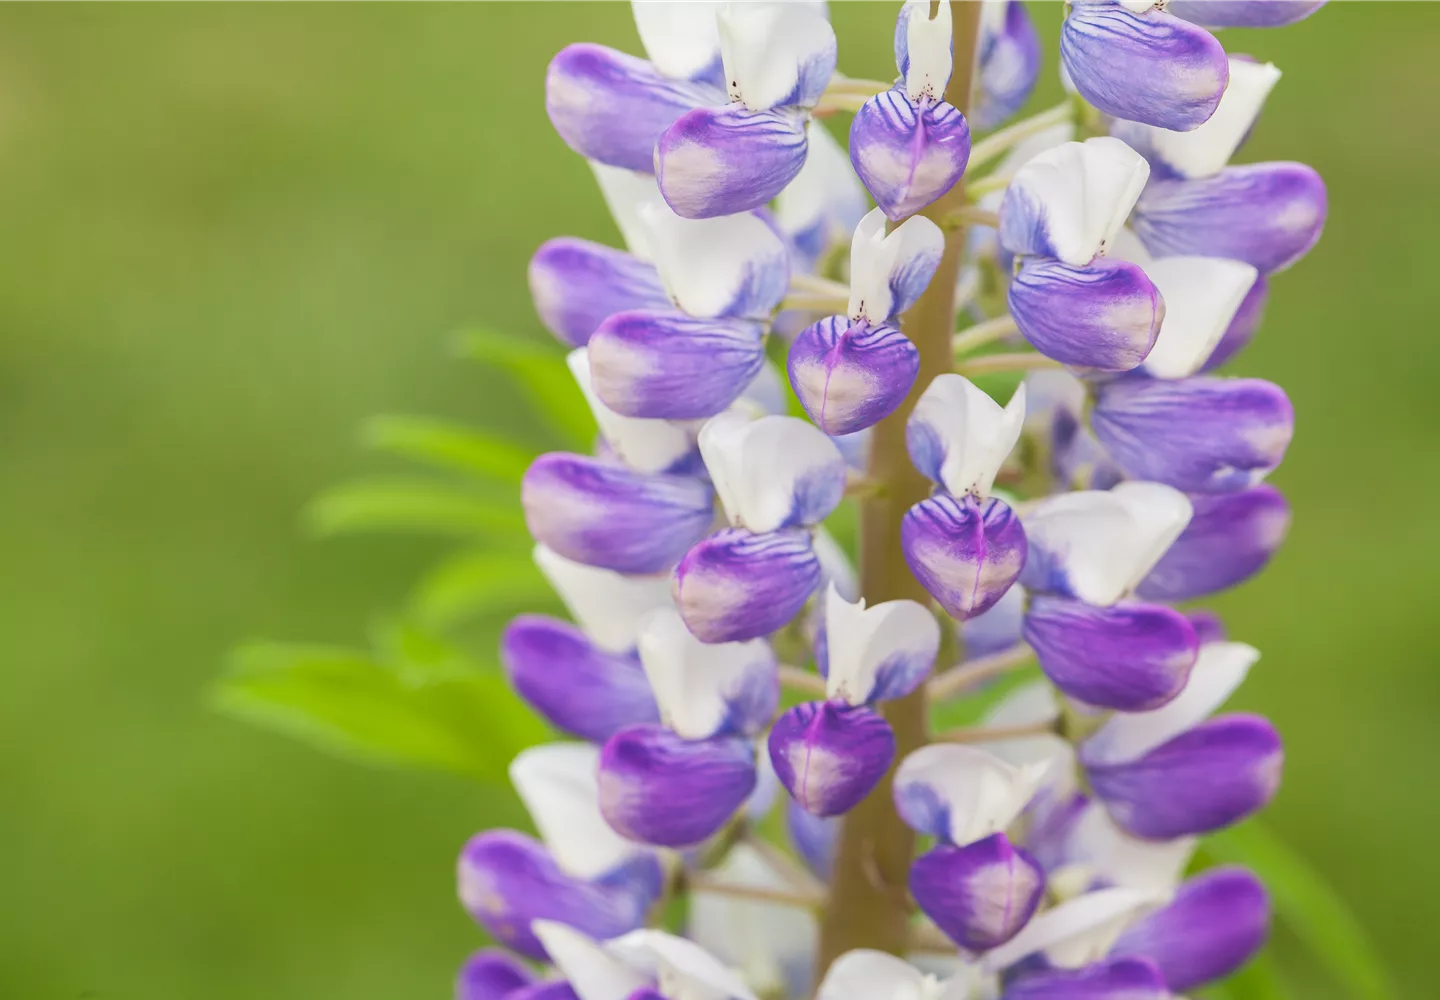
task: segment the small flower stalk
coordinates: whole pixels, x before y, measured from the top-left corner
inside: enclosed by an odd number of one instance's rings
[[[1227,53],[1212,28],[1281,26],[1309,15],[1319,2],[1070,0],[1057,59],[1072,95],[1064,106],[1011,125],[1046,60],[1023,4],[906,2],[896,11],[894,83],[844,77],[823,3],[635,3],[645,58],[582,43],[558,53],[546,74],[546,111],[563,141],[590,162],[625,248],[559,236],[537,250],[528,272],[539,318],[561,343],[599,431],[592,454],[543,454],[525,474],[521,497],[538,564],[572,620],[522,614],[506,627],[500,653],[509,683],[562,737],[516,757],[510,775],[539,835],[487,830],[463,846],[458,871],[460,902],[502,949],[475,953],[456,978],[460,1000],[869,1000],[904,996],[956,1000],[1166,1000],[1224,979],[1263,947],[1271,918],[1266,886],[1244,866],[1192,867],[1201,839],[1263,810],[1280,786],[1284,745],[1269,720],[1223,707],[1261,657],[1192,602],[1245,582],[1276,554],[1291,521],[1285,496],[1265,479],[1281,464],[1294,431],[1294,408],[1279,385],[1219,372],[1258,334],[1271,280],[1315,245],[1326,217],[1325,184],[1302,163],[1232,163],[1281,75],[1273,65]],[[860,507],[860,552],[908,570],[904,598],[876,590],[830,531],[844,506]],[[997,682],[977,725],[947,729],[935,713]],[[845,910],[858,883],[896,920]],[[855,826],[863,813],[873,862],[856,871]],[[850,113],[847,156],[829,129],[835,114]],[[879,856],[907,861],[904,877],[888,876]]]

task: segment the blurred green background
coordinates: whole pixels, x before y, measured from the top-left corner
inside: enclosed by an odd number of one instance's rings
[[[523,439],[512,389],[445,355],[444,335],[467,322],[539,337],[523,278],[529,252],[550,234],[614,237],[586,167],[551,132],[542,109],[545,62],[566,42],[588,38],[639,51],[625,5],[489,4],[462,6],[8,6],[0,10],[0,615],[0,997],[357,1000],[447,996],[454,964],[481,939],[452,898],[452,858],[470,832],[521,816],[509,794],[447,777],[360,768],[210,713],[203,696],[228,647],[250,636],[355,643],[441,547],[402,538],[314,543],[296,525],[305,500],[341,478],[384,466],[354,447],[356,424],[374,411],[429,412],[494,424]],[[1296,506],[1292,539],[1266,575],[1218,602],[1234,633],[1265,651],[1241,702],[1276,718],[1288,741],[1287,780],[1270,820],[1346,893],[1409,997],[1433,996],[1433,927],[1440,918],[1439,800],[1431,783],[1440,752],[1440,684],[1426,598],[1440,591],[1436,395],[1440,134],[1432,128],[1440,4],[1337,3],[1286,31],[1226,34],[1227,47],[1272,59],[1287,71],[1244,158],[1306,160],[1330,182],[1331,222],[1318,250],[1276,281],[1263,333],[1234,367],[1284,384],[1299,411],[1298,438],[1276,479]],[[843,69],[855,76],[888,75],[893,4],[835,3]],[[1036,9],[1052,49],[1059,7]],[[1302,984],[1307,1000],[1340,996],[1319,980]],[[1051,71],[1035,104],[1059,93]]]

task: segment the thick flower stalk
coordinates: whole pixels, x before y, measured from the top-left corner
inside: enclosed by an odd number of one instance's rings
[[[1320,5],[1298,0],[1074,0],[1066,6],[1059,62],[1072,95],[1064,105],[1002,128],[1030,94],[1043,57],[1023,4],[907,2],[896,13],[894,83],[843,77],[823,3],[635,3],[646,59],[583,43],[557,54],[546,78],[546,109],[562,139],[589,160],[627,248],[561,237],[542,245],[529,266],[537,312],[560,341],[599,430],[593,454],[541,455],[526,474],[521,495],[538,562],[574,621],[522,614],[504,632],[501,657],[513,688],[568,740],[526,750],[510,773],[540,836],[487,830],[464,847],[458,871],[462,904],[505,950],[477,952],[456,980],[461,1000],[902,1000],[1164,1000],[1223,978],[1252,957],[1269,934],[1266,888],[1245,868],[1192,866],[1201,838],[1262,810],[1278,788],[1284,749],[1271,722],[1223,706],[1260,658],[1209,613],[1181,605],[1250,579],[1282,544],[1291,510],[1265,477],[1280,464],[1294,429],[1289,398],[1271,382],[1214,374],[1257,333],[1271,275],[1295,263],[1317,241],[1326,211],[1324,183],[1300,163],[1231,164],[1281,74],[1271,65],[1227,54],[1209,28],[1289,24]],[[979,725],[931,732],[934,712],[1000,683]],[[860,506],[859,573],[824,525],[847,502]],[[823,120],[850,112],[848,161]]]

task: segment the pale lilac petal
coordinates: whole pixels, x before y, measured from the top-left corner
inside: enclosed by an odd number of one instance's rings
[[[501,637],[500,660],[513,687],[544,718],[559,729],[594,742],[602,742],[619,730],[634,723],[659,722],[659,712],[639,660],[632,653],[612,653],[595,646],[581,631],[570,624],[544,616],[524,615],[512,620]]]
[[[895,755],[895,736],[882,716],[867,707],[853,707],[827,702],[807,702],[788,710],[776,722],[769,736],[769,753],[777,775],[793,797],[805,810],[819,816],[839,816],[856,806],[882,779]]]
[[[834,72],[837,58],[836,37],[823,8],[816,4],[788,3],[727,4],[718,15],[720,45],[731,99],[757,111],[784,106],[812,107],[819,99]]]
[[[1007,986],[1003,1000],[1173,1000],[1159,968],[1153,963],[1137,956],[1109,959],[1074,970],[1044,970],[1021,978]]]
[[[778,630],[795,617],[820,583],[821,570],[807,531],[791,529],[756,535],[741,529],[728,529],[710,537],[692,548],[675,570],[673,592],[676,604],[690,631],[703,642],[730,642],[757,638]]]
[[[986,611],[961,623],[964,653],[967,660],[983,657],[1012,648],[1020,642],[1023,619],[1026,603],[1026,590],[1017,583],[1007,590],[1000,600]]]
[[[1093,433],[1072,411],[1057,407],[1053,411],[1049,429],[1051,469],[1058,482],[1074,489],[1094,491],[1109,490],[1124,479],[1124,473],[1105,450]]]
[[[1284,755],[1279,736],[1271,722],[1259,716],[1238,714],[1219,717],[1186,732],[1132,762],[1091,766],[1087,771],[1093,789],[1118,824],[1130,834],[1147,839],[1164,839],[1210,832],[1234,823],[1266,806],[1278,788]]]
[[[778,706],[780,690],[774,653],[764,640],[728,643],[703,643],[690,634],[680,616],[668,608],[651,614],[640,632],[638,652],[665,725],[686,739],[707,739],[717,736],[756,736],[769,724]]]
[[[699,433],[699,446],[718,495],[732,524],[759,533],[790,527],[817,524],[833,511],[843,497],[846,477],[845,461],[835,443],[819,429],[802,419],[788,416],[765,416],[753,420],[750,414],[733,410],[709,419]]]
[[[1115,372],[1129,371],[1141,364],[1154,346],[1165,314],[1165,303],[1145,271],[1135,264],[1111,258],[1098,258],[1084,267],[1071,266],[1054,258],[1026,258],[1009,286],[1008,299],[1010,310],[1023,336],[1042,353],[1064,364]]]
[[[463,965],[456,979],[454,995],[456,1000],[506,1000],[511,993],[532,983],[534,977],[525,966],[504,952],[487,949],[472,954]]]
[[[1170,13],[1195,23],[1213,28],[1238,27],[1266,28],[1288,25],[1306,18],[1325,4],[1326,0],[1170,0],[1167,9]]]
[[[1021,0],[987,4],[983,17],[973,111],[969,116],[973,127],[984,130],[994,129],[1019,111],[1033,90],[1041,66],[1041,45],[1025,5]]]
[[[843,316],[832,316],[807,328],[796,338],[789,351],[788,368],[791,384],[807,414],[828,435],[847,435],[875,425],[903,401],[913,384],[919,367],[919,352],[897,327],[887,323],[878,325],[854,324]]]
[[[699,843],[718,831],[746,801],[756,785],[755,749],[748,740],[725,737],[696,741],[687,740],[662,727],[641,725],[622,730],[610,739],[602,750],[599,776],[600,808],[613,829],[634,841],[669,847],[681,847]]]
[[[1114,117],[1179,131],[1194,129],[1209,119],[1220,102],[1228,80],[1228,63],[1223,46],[1207,31],[1155,7],[1141,13],[1132,12],[1115,0],[1080,0],[1071,5],[1061,33],[1061,60],[1076,90],[1092,105]]]
[[[892,228],[887,226],[884,212],[877,208],[866,214],[856,226],[851,243],[849,318],[878,325],[908,310],[925,290],[934,276],[944,251],[944,237],[939,227],[927,217],[915,216]]]
[[[785,820],[791,843],[802,860],[814,875],[828,883],[833,872],[840,830],[840,820],[835,817],[818,817],[807,811],[792,798],[787,798],[785,808]]]
[[[909,880],[911,892],[922,911],[957,945],[971,951],[987,951],[1013,938],[1036,911],[1045,891],[1045,875],[1036,861],[1024,850],[1012,844],[1005,834],[999,833],[962,847],[942,844],[917,858],[912,865]]]
[[[1222,366],[1247,345],[1253,338],[1263,318],[1268,292],[1268,281],[1263,275],[1254,282],[1219,341],[1202,368],[1202,373],[1212,371]]]
[[[652,173],[653,150],[659,137],[678,117],[695,107],[719,102],[724,96],[713,87],[667,78],[649,62],[600,45],[582,43],[568,46],[552,59],[546,75],[546,110],[556,130],[569,147],[589,159],[635,171]]]
[[[1266,483],[1229,494],[1199,495],[1192,497],[1194,512],[1191,522],[1136,591],[1143,598],[1175,603],[1214,593],[1238,584],[1262,570],[1283,541],[1290,525],[1290,506],[1280,491]]]
[[[1025,620],[1024,639],[1034,648],[1043,671],[1062,692],[1089,705],[1132,712],[1156,708],[1173,699],[1184,687],[1198,656],[1198,639],[1186,616],[1166,606],[1123,601],[1109,608],[1099,608],[1065,598],[1040,595],[1033,597]]]
[[[1177,381],[1123,379],[1102,388],[1092,415],[1092,428],[1113,458],[1131,477],[1163,483],[1193,493],[1238,491],[1261,482],[1282,461],[1294,431],[1294,410],[1281,387],[1259,379],[1230,379],[1201,376]]]
[[[807,155],[806,121],[804,115],[789,109],[753,111],[734,103],[721,108],[700,108],[682,115],[657,138],[653,165],[666,203],[681,217],[700,220],[758,209],[779,194],[800,173]]]
[[[929,673],[940,646],[940,627],[928,608],[912,600],[885,601],[867,608],[863,599],[849,603],[832,584],[825,593],[826,676],[828,698],[853,705],[904,697],[916,688]]]
[[[631,309],[665,309],[671,306],[655,267],[625,252],[583,239],[563,237],[548,241],[537,250],[529,265],[528,278],[533,301],[543,324],[561,341],[576,347],[584,346],[597,327],[613,313]]]
[[[940,494],[910,508],[902,522],[900,542],[912,574],[952,617],[962,620],[981,614],[997,603],[1018,577],[1025,562],[1027,548],[1024,530],[1011,509],[996,497],[979,501],[968,495],[962,499]]]
[[[850,157],[856,172],[887,217],[895,221],[914,214],[947,193],[963,175],[971,150],[970,128],[962,112],[943,101],[912,103],[903,90],[897,87],[873,97],[863,105],[851,124]]]
[[[658,202],[641,205],[638,215],[646,229],[659,274],[675,304],[684,312],[696,318],[728,317],[766,321],[787,293],[790,276],[790,250],[767,214],[747,212],[718,218],[692,219],[679,216]]]
[[[1112,949],[1111,955],[1144,957],[1157,964],[1170,991],[1185,992],[1231,974],[1252,957],[1267,941],[1270,925],[1270,899],[1262,882],[1246,868],[1224,867],[1208,870],[1184,883],[1175,898],[1164,907],[1142,918],[1125,931]]]
[[[1025,386],[1020,386],[1004,407],[965,377],[953,373],[936,376],[922,394],[906,424],[906,443],[910,458],[917,470],[952,494],[989,495],[1000,468],[1018,440],[1023,426],[1026,407]]]
[[[1299,260],[1318,241],[1328,212],[1327,191],[1322,177],[1307,165],[1290,162],[1269,162],[1228,167],[1211,177],[1195,180],[1157,180],[1148,186],[1136,206],[1132,225],[1148,249],[1158,257],[1183,254],[1231,258],[1252,264],[1264,275],[1285,269]]]
[[[699,419],[718,414],[741,396],[765,363],[763,331],[760,324],[743,320],[696,319],[671,309],[660,311],[627,311],[608,316],[588,342],[592,383],[597,394],[608,407],[624,416],[678,420]]]

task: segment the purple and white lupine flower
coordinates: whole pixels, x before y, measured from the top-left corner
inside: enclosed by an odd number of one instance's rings
[[[581,1000],[748,1000],[758,999],[736,971],[694,942],[658,930],[637,930],[605,941],[559,922],[536,920],[535,933]]]
[[[850,159],[858,175],[887,218],[899,220],[916,213],[946,194],[964,174],[971,148],[970,126],[961,111],[943,100],[952,72],[952,15],[947,4],[930,5],[929,0],[906,0],[897,20],[894,39],[895,57],[901,78],[893,88],[868,100],[857,112],[850,131]]]
[[[928,286],[939,263],[944,243],[940,229],[925,217],[911,218],[887,234],[884,214],[877,208],[866,215],[855,229],[851,250],[850,302],[847,316],[830,316],[806,328],[791,345],[788,362],[790,382],[807,414],[829,435],[840,436],[862,431],[890,414],[909,393],[919,368],[919,352],[894,323],[896,316],[908,309]]]
[[[983,0],[976,70],[972,98],[975,108],[968,118],[975,128],[985,130],[995,128],[1014,115],[1030,96],[1039,74],[1041,59],[1040,42],[1023,0]]]

